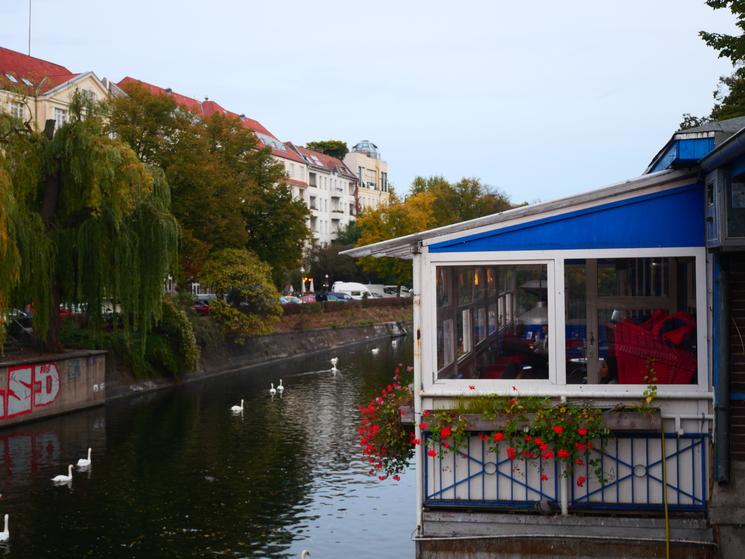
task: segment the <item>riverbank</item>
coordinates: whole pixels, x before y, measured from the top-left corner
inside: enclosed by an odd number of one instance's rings
[[[172,387],[244,369],[248,369],[288,359],[310,355],[328,350],[376,340],[384,340],[406,335],[411,329],[411,321],[390,322],[346,327],[333,327],[274,333],[270,335],[250,338],[242,345],[227,341],[221,347],[201,356],[199,370],[179,378],[169,378],[138,380],[124,367],[113,359],[107,360],[106,383],[106,400],[109,401],[143,393]]]

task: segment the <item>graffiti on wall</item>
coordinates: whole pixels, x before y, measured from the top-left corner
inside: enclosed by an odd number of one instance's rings
[[[31,413],[36,409],[50,405],[56,400],[60,392],[60,375],[56,365],[51,363],[33,365],[29,364],[12,367],[8,367],[6,379],[0,379],[0,419],[9,418]]]

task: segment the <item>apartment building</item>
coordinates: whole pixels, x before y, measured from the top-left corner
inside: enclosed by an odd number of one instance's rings
[[[359,211],[369,208],[375,208],[381,205],[388,204],[390,197],[388,181],[388,164],[380,158],[380,152],[375,144],[366,139],[354,145],[352,149],[344,158],[344,162],[347,166],[357,177],[359,184],[357,202],[357,207]]]
[[[288,143],[287,145],[305,160],[308,170],[308,182],[306,203],[311,213],[310,219],[308,224],[315,243],[325,246],[335,239],[339,230],[345,227],[354,220],[357,213],[356,204],[357,178],[342,161],[326,154]]]
[[[63,66],[2,47],[0,47],[0,110],[7,112],[29,123],[36,130],[44,130],[46,120],[54,120],[58,127],[68,119],[70,103],[76,90],[93,100],[102,100],[108,96],[110,85],[106,80],[100,80],[93,72],[75,73]]]

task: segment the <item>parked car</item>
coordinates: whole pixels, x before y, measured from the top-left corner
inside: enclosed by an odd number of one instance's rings
[[[351,296],[345,293],[337,292],[328,292],[326,295],[326,301],[343,302],[347,302],[353,300]]]
[[[340,292],[349,295],[352,299],[359,300],[375,296],[365,284],[354,282],[346,282],[336,281],[332,287],[332,291],[338,293]]]
[[[303,303],[314,303],[316,302],[316,298],[315,293],[311,292],[307,292],[307,293],[302,294],[300,298]]]
[[[300,298],[292,295],[284,295],[279,297],[279,302],[282,304],[302,304],[303,302],[304,301]]]
[[[410,290],[406,286],[390,285],[386,285],[384,288],[384,297],[412,297]]]
[[[194,313],[201,315],[207,315],[210,313],[209,304],[207,301],[196,301],[191,308]]]

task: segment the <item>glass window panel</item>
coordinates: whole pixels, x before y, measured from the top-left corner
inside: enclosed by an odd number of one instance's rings
[[[691,257],[679,258],[642,258],[587,260],[569,260],[565,262],[566,358],[567,382],[571,384],[692,384],[697,382],[695,259]]]
[[[487,268],[467,266],[440,266],[437,270],[437,354],[438,378],[533,379],[548,379],[548,308],[547,265],[531,265],[498,265]],[[448,289],[448,285],[456,285],[456,290]],[[449,300],[444,292],[450,292]]]

